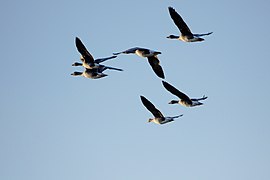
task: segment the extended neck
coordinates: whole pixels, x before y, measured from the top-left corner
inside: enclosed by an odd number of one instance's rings
[[[166,38],[173,39],[179,39],[179,36],[171,35]]]
[[[178,104],[180,102],[177,100],[172,100],[172,101],[168,103],[170,104]]]
[[[76,76],[80,76],[84,73],[80,72],[74,72],[70,75]]]
[[[76,62],[71,65],[73,66],[82,66],[84,64]]]

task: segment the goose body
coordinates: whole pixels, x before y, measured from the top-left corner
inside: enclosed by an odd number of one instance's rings
[[[143,96],[140,96],[142,102],[145,107],[153,114],[154,118],[149,118],[148,122],[152,122],[158,124],[164,124],[174,121],[175,118],[178,118],[184,115],[182,114],[177,116],[169,117],[164,117],[162,113],[147,99]]]
[[[204,104],[199,101],[207,99],[206,95],[201,98],[194,99],[190,99],[187,95],[183,93],[168,83],[164,81],[162,81],[163,85],[165,88],[167,90],[178,97],[180,99],[178,100],[173,100],[168,103],[171,104],[180,104],[187,107],[192,107],[202,105]]]
[[[94,70],[95,69],[98,71],[102,71],[102,72],[107,69],[121,71],[123,71],[123,69],[116,68],[103,65],[98,64],[100,65],[93,68],[91,68],[92,69]],[[76,62],[71,65],[73,66],[84,66],[83,63]],[[91,69],[89,68],[85,68],[87,69]]]
[[[141,57],[146,58],[148,59],[148,63],[149,63],[152,69],[158,77],[164,79],[165,77],[163,70],[160,64],[160,62],[157,56],[159,54],[161,54],[161,52],[148,49],[144,48],[136,47],[134,47],[121,52],[115,53],[113,53],[113,55],[126,54],[135,54]]]
[[[124,70],[116,68],[103,65],[99,65],[97,68],[89,69],[87,68],[86,67],[84,72],[75,72],[70,75],[77,76],[82,76],[87,78],[96,79],[102,78],[106,76],[108,76],[108,75],[103,73],[103,71],[107,70],[108,69],[113,70],[122,71]]]
[[[108,76],[108,75],[98,71],[97,69],[85,69],[85,71],[83,72],[78,72],[76,71],[71,74],[71,75],[76,76],[82,76],[86,78],[95,79],[104,78],[102,77]]]
[[[186,42],[194,42],[203,41],[205,40],[201,37],[204,36],[209,35],[213,33],[213,32],[206,33],[202,34],[193,34],[186,23],[185,22],[180,15],[176,12],[174,8],[170,7],[168,8],[169,12],[169,13],[173,21],[178,28],[180,32],[180,34],[179,36],[173,35],[168,36],[167,38],[172,39],[177,39]]]

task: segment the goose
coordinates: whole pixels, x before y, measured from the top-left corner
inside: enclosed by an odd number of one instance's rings
[[[88,63],[85,63],[84,59],[82,58],[84,57],[79,58],[82,60],[82,63],[76,62],[73,63],[72,66],[82,66],[89,69],[97,68],[99,66],[90,67]],[[109,56],[111,57],[101,58],[94,60],[94,63],[97,65],[101,64],[100,63],[110,59],[116,58],[118,56]]]
[[[182,114],[177,116],[169,117],[164,117],[162,113],[147,99],[143,96],[140,96],[142,102],[145,107],[153,114],[154,118],[149,118],[148,122],[152,122],[158,124],[164,124],[174,121],[175,118],[178,118],[184,115]]]
[[[119,71],[123,71],[124,70],[112,67],[101,65],[99,65],[98,68],[91,69],[85,68],[85,71],[83,72],[74,72],[70,75],[77,76],[82,76],[88,78],[94,79],[98,79],[104,77],[109,75],[103,73],[103,71],[105,71],[107,69],[115,70]]]
[[[86,67],[84,72],[78,72],[76,71],[71,74],[71,75],[76,76],[82,76],[86,78],[94,79],[98,79],[103,77],[108,76],[108,75],[98,71],[97,69],[88,69]]]
[[[150,65],[153,70],[157,76],[163,79],[165,78],[165,76],[162,67],[160,66],[160,62],[157,56],[159,54],[161,54],[161,52],[155,51],[149,49],[137,47],[134,47],[121,52],[115,53],[113,53],[113,55],[126,54],[135,54],[139,56],[144,58],[145,57],[147,58]]]
[[[173,100],[168,103],[171,104],[180,104],[187,107],[190,107],[202,105],[204,104],[200,102],[199,101],[207,99],[206,95],[201,98],[195,99],[191,99],[185,94],[181,92],[177,89],[168,83],[164,81],[162,81],[163,85],[165,88],[166,89],[173,94],[180,98],[180,100]]]
[[[103,62],[110,59],[116,58],[118,56],[114,56],[103,58],[101,58],[94,60],[93,56],[91,55],[82,42],[77,36],[75,39],[75,42],[77,49],[81,55],[80,60],[81,58],[82,63],[80,63],[76,62],[71,65],[74,66],[84,66],[84,67],[89,69],[96,68],[99,66],[99,63]]]
[[[206,33],[202,34],[193,34],[186,23],[184,21],[180,15],[176,12],[174,8],[170,7],[169,8],[169,13],[176,26],[177,26],[181,33],[181,35],[179,36],[171,35],[166,38],[173,39],[177,39],[186,42],[191,42],[204,41],[204,39],[200,37],[212,34],[213,32]]]

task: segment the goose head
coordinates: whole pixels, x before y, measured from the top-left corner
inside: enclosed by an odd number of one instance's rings
[[[148,119],[148,123],[152,122],[153,120],[154,119],[150,118]]]

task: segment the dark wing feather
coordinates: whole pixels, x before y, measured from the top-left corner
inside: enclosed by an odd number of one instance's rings
[[[161,78],[164,79],[165,77],[163,70],[159,63],[160,63],[160,62],[157,57],[153,56],[152,57],[148,57],[148,61],[156,75]]]
[[[94,62],[98,64],[102,62],[106,61],[110,59],[116,58],[118,56],[110,56],[112,57],[100,58],[95,60]]]
[[[164,117],[161,112],[157,109],[156,108],[150,101],[143,96],[140,96],[142,102],[145,107],[152,113],[154,117],[158,118],[160,117]]]
[[[168,83],[164,81],[162,81],[164,87],[170,92],[180,98],[180,99],[185,101],[191,104],[192,104],[192,102],[188,96],[181,92],[177,89]]]
[[[113,53],[113,55],[118,55],[122,53],[127,54],[135,53],[136,51],[137,50],[142,48],[135,47],[133,48],[131,48],[121,52]]]
[[[82,55],[86,63],[93,64],[94,64],[94,59],[93,57],[88,51],[82,42],[77,36],[75,41],[77,49],[81,55]]]
[[[183,35],[186,35],[193,36],[192,32],[191,31],[180,15],[171,7],[168,8],[169,10],[170,15],[173,20],[175,24]]]

